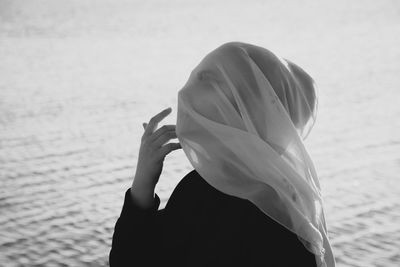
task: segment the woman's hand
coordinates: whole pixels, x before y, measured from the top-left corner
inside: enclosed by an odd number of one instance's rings
[[[174,150],[181,148],[180,142],[164,144],[173,138],[177,138],[175,129],[176,125],[165,125],[154,131],[157,127],[158,123],[170,113],[172,109],[171,108],[167,108],[150,119],[149,123],[142,123],[145,130],[141,139],[141,143],[135,177],[132,186],[135,189],[130,191],[134,199],[143,207],[147,207],[151,206],[154,196],[154,190],[157,183],[163,167],[163,163],[165,156]]]

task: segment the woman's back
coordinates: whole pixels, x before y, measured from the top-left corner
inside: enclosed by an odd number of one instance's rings
[[[156,195],[157,202],[151,210],[145,211],[137,206],[130,197],[130,194],[126,194],[123,211],[116,225],[110,257],[110,266],[257,266],[316,266],[314,255],[306,249],[294,234],[264,214],[254,205],[250,201],[227,195],[210,186],[194,169],[182,179],[173,192],[165,208],[158,211],[159,199]]]

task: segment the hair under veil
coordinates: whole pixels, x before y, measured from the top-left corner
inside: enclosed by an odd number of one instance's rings
[[[276,55],[264,48],[244,43],[226,43],[208,54],[192,72],[186,84],[178,93],[178,110],[176,128],[177,136],[186,155],[197,172],[211,185],[223,193],[249,200],[268,216],[295,233],[307,249],[316,255],[317,266],[336,266],[328,238],[319,181],[312,161],[303,143],[314,124],[316,117],[318,97],[317,90],[311,77],[297,65]]]

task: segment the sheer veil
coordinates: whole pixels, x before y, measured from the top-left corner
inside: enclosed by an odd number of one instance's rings
[[[207,55],[192,72],[186,84],[178,93],[178,110],[176,128],[177,136],[188,159],[199,174],[212,186],[224,193],[249,200],[263,212],[296,234],[307,249],[316,255],[317,266],[336,266],[328,239],[322,199],[319,181],[312,161],[303,143],[315,123],[318,104],[318,91],[311,77],[297,65],[276,55],[264,48],[244,43],[235,42],[222,45]]]

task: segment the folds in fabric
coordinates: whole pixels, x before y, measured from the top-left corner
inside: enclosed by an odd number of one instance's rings
[[[178,110],[176,128],[177,136],[188,159],[200,175],[212,186],[224,193],[249,200],[256,205],[259,209],[297,235],[307,249],[315,254],[319,266],[335,266],[334,260],[327,236],[327,232],[319,181],[312,161],[304,146],[303,141],[308,135],[315,122],[318,104],[318,92],[313,80],[303,69],[291,62],[277,56],[265,48],[243,43],[228,43],[219,47],[207,55],[191,73],[188,81],[178,94]]]

